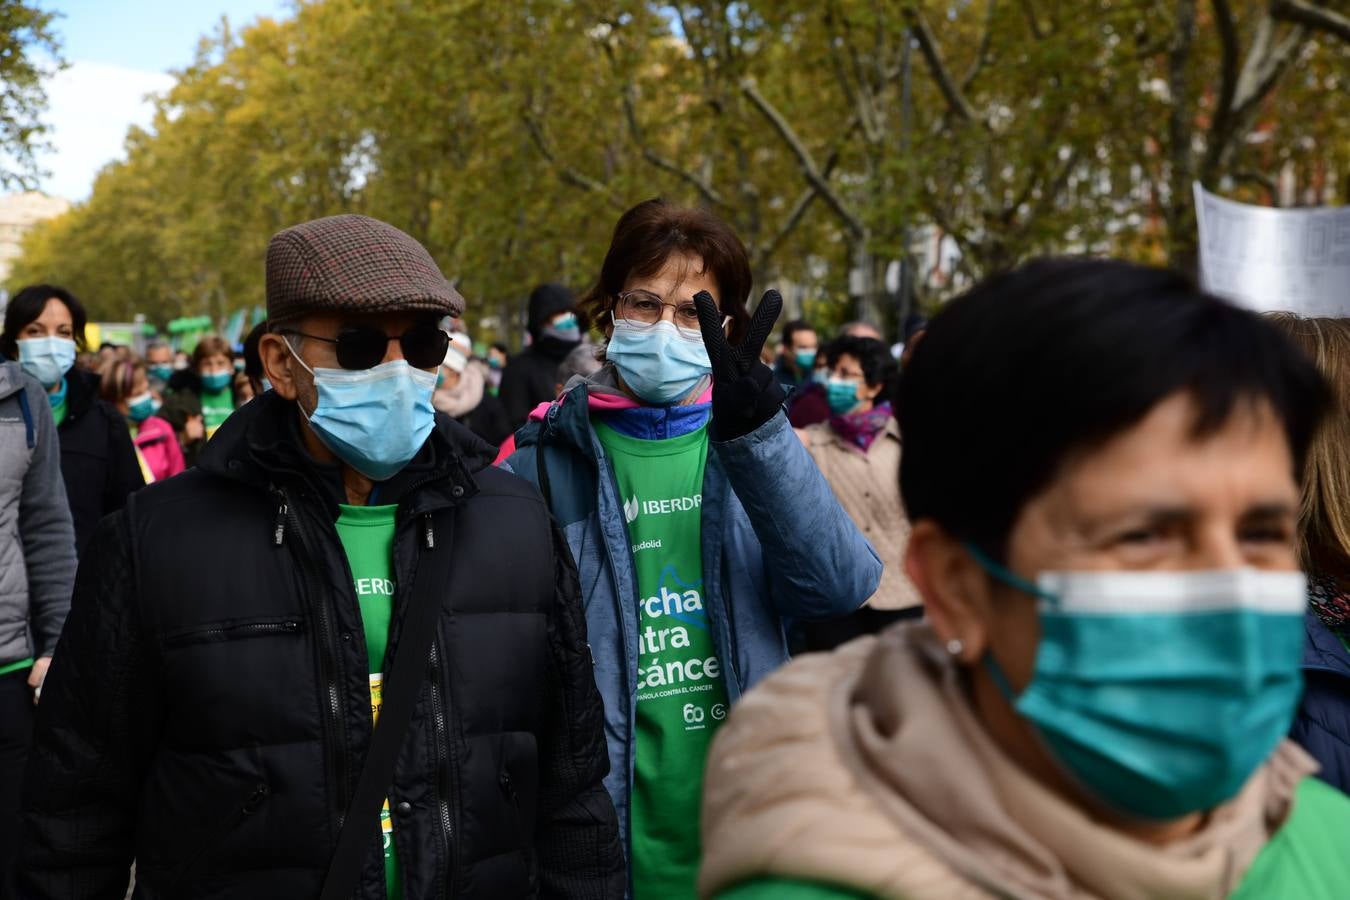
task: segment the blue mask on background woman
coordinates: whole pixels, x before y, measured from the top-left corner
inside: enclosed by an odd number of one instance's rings
[[[858,382],[850,380],[831,377],[825,381],[826,398],[831,412],[836,415],[843,415],[853,410],[859,403],[857,394]]]
[[[394,360],[365,370],[311,369],[292,351],[297,360],[313,376],[318,399],[314,412],[306,416],[310,426],[323,443],[348,465],[372,480],[384,481],[405,467],[422,447],[433,428],[435,412],[431,400],[438,374],[414,368],[404,360]]]
[[[606,351],[606,358],[614,364],[625,385],[642,400],[653,405],[671,405],[688,396],[711,372],[711,364],[701,336],[686,337],[671,322],[661,321],[649,327],[637,328],[617,318]]]
[[[229,387],[234,375],[232,371],[221,372],[205,373],[201,375],[202,384],[204,389],[208,392],[214,393],[222,391]]]
[[[1169,820],[1212,808],[1232,798],[1286,735],[1301,695],[1306,581],[1301,573],[1239,569],[1204,571],[1083,571],[1042,573],[1034,586],[976,551],[975,556],[993,577],[1038,598],[1041,635],[1031,682],[1016,695],[992,654],[985,657],[986,668],[1017,711],[1033,724],[1051,754],[1082,787],[1114,809],[1145,820]]]

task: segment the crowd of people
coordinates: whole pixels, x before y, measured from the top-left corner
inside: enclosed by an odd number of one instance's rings
[[[529,297],[526,348],[476,347],[464,325],[465,302],[421,245],[389,224],[352,214],[300,223],[273,236],[266,255],[267,316],[238,347],[211,335],[191,346],[85,347],[83,304],[55,284],[20,290],[5,309],[0,366],[0,897],[44,898],[485,897],[788,900],[839,898],[1334,898],[1350,880],[1339,829],[1350,816],[1350,354],[1350,320],[1257,315],[1205,294],[1177,273],[1107,260],[1045,259],[988,279],[926,320],[910,316],[891,345],[874,324],[853,321],[829,336],[801,319],[778,326],[783,300],[769,289],[752,308],[750,259],[734,230],[714,213],[655,199],[624,212],[585,292],[543,283]]]

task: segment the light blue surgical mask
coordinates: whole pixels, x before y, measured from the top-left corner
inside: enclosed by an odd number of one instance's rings
[[[858,404],[857,391],[858,385],[856,381],[831,377],[825,381],[826,398],[831,412],[836,415],[843,415],[853,410]]]
[[[174,372],[174,367],[170,364],[155,364],[147,367],[148,374],[153,377],[165,382],[171,378]]]
[[[156,410],[156,402],[151,393],[147,391],[128,400],[128,417],[135,422],[139,423],[144,421],[154,414]]]
[[[372,480],[383,481],[394,475],[410,462],[426,441],[434,426],[432,399],[437,373],[416,369],[402,359],[387,362],[366,370],[310,369],[292,348],[292,354],[313,377],[318,399],[314,413],[305,414],[311,428],[324,444],[349,466]]]
[[[58,384],[74,364],[76,357],[76,344],[72,339],[55,336],[21,339],[17,341],[20,365],[25,372],[34,378],[45,388],[50,389]]]
[[[673,323],[664,320],[647,327],[636,327],[621,319],[615,319],[613,331],[606,350],[606,358],[613,362],[625,385],[643,401],[657,406],[671,405],[686,397],[711,375],[711,365],[701,337],[681,333]]]
[[[263,392],[269,391],[273,389],[270,380],[264,376],[260,380],[260,384]]]
[[[1306,581],[1302,573],[1235,569],[1204,571],[1079,571],[1042,573],[1034,586],[972,548],[972,552],[992,577],[1039,598],[1040,639],[1031,680],[1018,695],[991,654],[984,659],[987,670],[1018,712],[1033,724],[1052,756],[1084,789],[1115,810],[1140,819],[1164,821],[1213,808],[1234,797],[1286,735],[1301,695]]]
[[[201,375],[202,384],[205,390],[212,393],[219,392],[229,387],[234,375],[232,371],[221,372],[205,373]]]

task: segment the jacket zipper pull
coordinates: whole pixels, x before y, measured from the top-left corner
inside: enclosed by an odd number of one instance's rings
[[[425,513],[423,518],[424,524],[425,548],[431,550],[435,548],[435,541],[434,528],[432,522],[432,517],[430,513]]]
[[[274,545],[278,547],[282,546],[284,541],[286,520],[286,516],[288,512],[288,504],[283,500],[278,506],[274,530]]]

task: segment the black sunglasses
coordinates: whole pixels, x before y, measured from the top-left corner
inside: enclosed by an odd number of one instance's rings
[[[398,340],[405,360],[415,368],[428,369],[440,366],[444,361],[450,340],[449,335],[434,324],[415,326],[401,335],[393,336],[371,326],[344,326],[334,339],[320,337],[295,330],[285,332],[306,338],[334,344],[339,365],[346,370],[366,370],[378,365],[384,360],[389,340]]]

